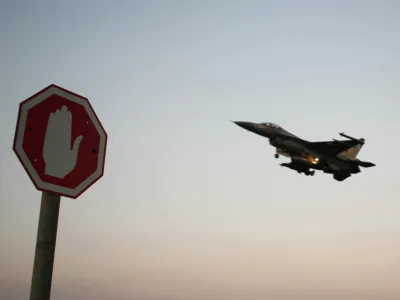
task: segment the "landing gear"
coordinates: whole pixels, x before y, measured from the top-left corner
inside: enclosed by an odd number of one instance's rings
[[[277,153],[276,152],[274,156],[277,160],[279,158],[279,154]]]
[[[314,176],[315,172],[316,171],[306,171],[304,172],[306,176]]]

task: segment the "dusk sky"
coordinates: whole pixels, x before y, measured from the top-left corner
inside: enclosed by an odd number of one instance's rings
[[[399,159],[400,100],[400,1],[390,1],[174,1],[17,1],[0,1],[0,226],[0,300],[23,300],[29,297],[41,195],[35,188],[12,150],[12,145],[19,102],[53,83],[89,98],[109,137],[104,177],[77,199],[62,198],[53,277],[52,300],[398,300],[400,296],[400,202]],[[265,139],[242,129],[228,120],[273,122],[293,133],[311,141],[330,140],[342,132],[367,140],[358,158],[376,163],[376,168],[366,169],[342,182],[335,181],[330,175],[317,172],[313,178],[279,166],[286,158],[274,159],[274,150]]]

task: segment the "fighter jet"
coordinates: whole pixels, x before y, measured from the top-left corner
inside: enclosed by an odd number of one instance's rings
[[[319,170],[325,173],[332,174],[334,179],[338,181],[343,181],[352,175],[361,172],[360,167],[367,168],[375,166],[374,163],[362,161],[356,158],[359,152],[365,143],[365,138],[358,139],[342,133],[338,134],[348,140],[338,140],[314,142],[308,141],[297,136],[289,132],[276,124],[268,122],[258,123],[239,121],[231,121],[239,126],[249,131],[269,139],[269,144],[276,148],[275,158],[279,158],[280,155],[291,158],[291,163],[281,163],[280,165],[294,170],[299,173],[303,173],[308,176],[314,176],[315,170]]]

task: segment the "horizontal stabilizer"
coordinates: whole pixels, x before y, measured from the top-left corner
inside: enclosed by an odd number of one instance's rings
[[[357,164],[362,167],[367,168],[371,167],[376,166],[374,163],[368,162],[357,160]]]

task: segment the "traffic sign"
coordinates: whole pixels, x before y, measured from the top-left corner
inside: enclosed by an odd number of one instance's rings
[[[20,103],[13,147],[15,153],[35,186],[38,190],[72,198],[76,198],[103,176],[106,153],[107,135],[87,98],[71,92],[56,85],[52,84],[24,101]]]

